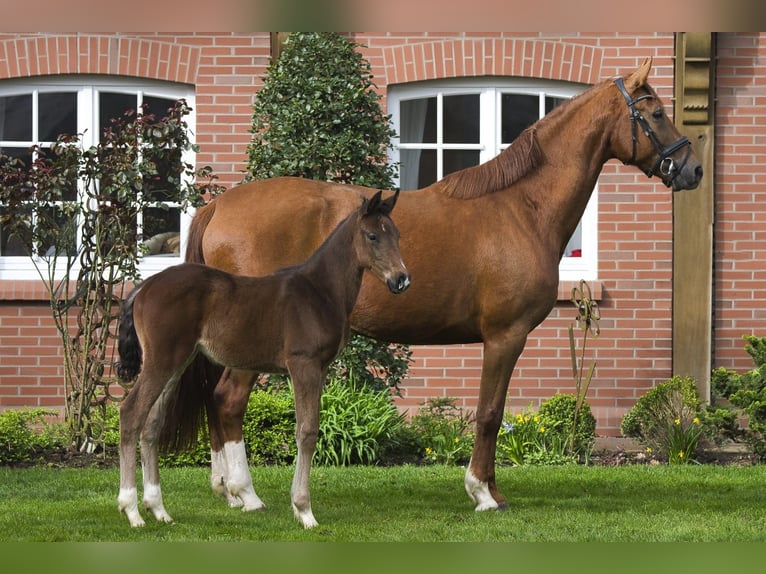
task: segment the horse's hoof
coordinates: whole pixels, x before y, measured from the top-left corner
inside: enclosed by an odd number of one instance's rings
[[[505,511],[509,509],[509,505],[507,501],[503,501],[499,503],[496,509],[497,512],[501,512]]]

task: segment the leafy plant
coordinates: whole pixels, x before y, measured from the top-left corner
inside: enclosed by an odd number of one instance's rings
[[[621,424],[621,431],[624,436],[637,438],[654,452],[662,453],[671,464],[691,462],[695,460],[703,427],[701,422],[704,417],[704,409],[700,400],[695,380],[690,377],[675,376],[661,383],[641,397],[624,417]]]
[[[39,408],[17,410],[7,410],[0,413],[0,464],[6,464],[30,461],[35,454],[63,445],[65,441],[61,426],[54,421],[48,420],[58,414],[55,410]]]
[[[65,419],[72,448],[88,447],[104,442],[90,410],[99,408],[102,420],[110,394],[109,386],[117,381],[110,373],[113,325],[126,280],[137,280],[141,238],[138,220],[157,207],[158,197],[176,202],[181,210],[200,203],[203,193],[217,191],[218,186],[190,183],[194,177],[212,178],[209,169],[196,170],[182,159],[184,152],[195,149],[189,138],[185,117],[191,109],[180,100],[162,120],[130,109],[103,131],[97,145],[82,150],[79,135],[61,134],[49,148],[31,147],[31,165],[0,152],[0,219],[7,233],[18,238],[27,251],[48,292],[53,319],[62,341],[64,359]]]
[[[314,460],[316,464],[327,465],[373,464],[377,462],[387,443],[396,437],[398,428],[403,424],[404,418],[393,403],[391,393],[388,389],[374,390],[358,385],[344,383],[340,379],[334,378],[328,380],[321,398],[321,409],[318,440]]]
[[[254,103],[251,130],[253,136],[248,148],[247,180],[289,176],[359,185],[391,190],[396,170],[387,160],[391,137],[395,135],[388,116],[383,114],[380,105],[381,96],[372,80],[371,67],[358,50],[359,45],[334,32],[290,33],[277,61],[271,63]],[[407,371],[411,354],[406,345],[393,345],[355,334],[331,367],[330,378],[343,378],[374,389],[391,387],[397,390]],[[279,384],[284,378],[271,376],[272,383]]]
[[[727,431],[742,438],[751,445],[755,454],[761,458],[766,457],[766,338],[761,338],[745,334],[742,338],[746,341],[745,350],[751,357],[755,366],[751,371],[741,374],[722,368],[713,371],[711,385],[714,394],[725,399],[747,415],[748,420],[747,429],[735,429],[731,424],[726,427]],[[729,418],[734,417],[733,412]]]
[[[552,430],[551,436],[560,435],[566,440],[566,453],[578,459],[588,460],[592,451],[595,439],[596,420],[592,413],[589,404],[579,397],[567,394],[555,394],[540,405],[539,414]]]
[[[243,424],[243,436],[250,465],[262,465],[266,464],[281,465],[292,463],[296,453],[294,401],[289,389],[278,391],[256,389],[250,394]]]
[[[417,414],[412,417],[410,425],[420,439],[417,445],[426,462],[449,465],[466,463],[470,458],[473,446],[474,439],[472,414],[466,412],[456,404],[456,399],[451,397],[438,397],[426,401]]]

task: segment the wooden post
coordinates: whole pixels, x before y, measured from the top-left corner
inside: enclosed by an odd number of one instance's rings
[[[710,380],[712,367],[713,315],[713,231],[714,217],[715,33],[677,33],[675,41],[675,90],[674,121],[680,132],[688,137],[703,166],[704,175],[699,187],[694,190],[673,193],[673,250],[672,369],[674,375],[693,377],[696,381],[701,399],[710,402]]]

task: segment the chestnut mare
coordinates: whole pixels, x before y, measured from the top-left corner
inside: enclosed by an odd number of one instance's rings
[[[530,332],[551,312],[557,297],[559,263],[566,245],[582,215],[604,163],[612,157],[637,167],[650,177],[656,175],[673,191],[698,187],[703,170],[688,140],[679,134],[647,79],[652,65],[649,58],[630,75],[601,83],[548,113],[493,160],[451,174],[424,189],[402,193],[396,218],[402,233],[401,251],[414,277],[413,287],[399,298],[386,297],[379,285],[365,280],[350,322],[353,330],[385,341],[415,344],[483,343],[483,364],[476,416],[476,438],[471,460],[465,475],[465,487],[477,510],[504,508],[508,504],[495,485],[496,437],[501,424],[509,379]],[[186,258],[245,275],[258,275],[305,259],[341,218],[353,210],[360,197],[369,196],[373,189],[293,178],[276,178],[235,186],[198,211],[191,226]],[[254,381],[239,372],[226,370],[215,391],[222,413],[246,400]],[[228,479],[220,452],[231,447],[211,429],[213,488],[221,492]]]
[[[291,376],[295,399],[297,459],[291,494],[294,513],[307,529],[317,524],[311,510],[309,488],[310,465],[317,439],[321,392],[329,365],[346,343],[350,332],[349,318],[360,290],[364,269],[368,269],[396,294],[408,288],[411,279],[399,253],[399,233],[389,216],[399,193],[383,201],[379,191],[371,200],[355,198],[363,206],[337,226],[327,239],[305,263],[264,277],[242,277],[200,264],[186,263],[165,270],[140,284],[127,299],[121,318],[118,347],[121,361],[118,366],[119,376],[127,381],[139,376],[122,405],[120,420],[120,476],[119,509],[125,512],[132,527],[145,525],[137,506],[136,471],[136,443],[140,433],[144,490],[143,503],[159,521],[173,522],[163,505],[159,482],[158,447],[172,443],[162,432],[167,419],[182,427],[189,422],[182,412],[167,412],[179,392],[185,397],[209,397],[204,388],[182,389],[181,375],[199,352],[248,379],[258,372],[287,372]],[[225,442],[229,495],[245,501],[247,511],[264,507],[254,492],[242,445],[242,413],[231,419],[212,420]],[[205,405],[197,403],[198,412]]]

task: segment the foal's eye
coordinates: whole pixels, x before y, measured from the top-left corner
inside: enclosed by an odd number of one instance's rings
[[[378,237],[376,233],[370,232],[367,235],[368,240],[373,242],[378,240]]]

